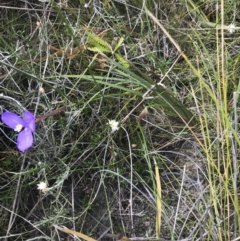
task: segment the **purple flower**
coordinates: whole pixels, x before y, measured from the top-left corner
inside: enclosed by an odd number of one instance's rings
[[[24,152],[32,146],[33,142],[33,137],[32,132],[36,131],[35,130],[35,119],[34,115],[30,112],[25,110],[24,114],[24,118],[22,118],[16,114],[11,112],[6,112],[2,113],[1,118],[2,122],[19,133],[17,139],[17,148],[22,152]]]

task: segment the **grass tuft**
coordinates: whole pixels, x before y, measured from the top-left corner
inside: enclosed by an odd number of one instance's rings
[[[226,2],[222,0],[218,3],[198,1],[103,1],[64,0],[58,1],[16,1],[0,2],[1,23],[0,50],[0,114],[8,110],[22,116],[25,110],[31,111],[36,117],[36,129],[33,146],[24,153],[19,152],[16,146],[17,133],[0,122],[0,188],[0,240],[119,240],[123,241],[136,240],[239,240],[240,220],[238,190],[238,150],[240,145],[238,124],[239,74],[238,62],[239,22],[239,5],[237,1]]]

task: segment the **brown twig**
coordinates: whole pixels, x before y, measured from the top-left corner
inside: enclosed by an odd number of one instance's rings
[[[66,109],[66,107],[59,107],[61,108],[57,108],[57,109],[50,112],[44,115],[37,118],[36,118],[35,122],[37,123],[51,116],[56,115],[62,113],[64,113]]]

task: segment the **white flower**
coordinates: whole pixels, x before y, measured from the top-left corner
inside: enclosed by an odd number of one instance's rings
[[[36,189],[38,189],[44,193],[46,193],[48,191],[48,187],[47,183],[43,182],[39,182],[41,183],[37,184],[38,188]]]
[[[235,32],[235,29],[236,27],[234,23],[230,23],[232,24],[228,25],[228,30],[231,34]]]
[[[14,131],[19,132],[22,130],[23,126],[24,125],[18,124],[17,124],[14,130]]]
[[[118,122],[114,120],[109,120],[108,124],[109,124],[112,130],[112,133],[118,130],[119,128],[118,124],[119,126],[119,122]]]

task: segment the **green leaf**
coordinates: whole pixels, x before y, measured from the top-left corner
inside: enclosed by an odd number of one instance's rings
[[[87,43],[91,46],[87,47],[90,51],[99,52],[108,53],[112,53],[112,49],[110,45],[104,40],[98,36],[92,33],[88,32],[85,33],[88,35]]]
[[[114,52],[116,52],[116,51],[122,44],[124,40],[124,39],[122,36],[118,41],[116,45],[115,44]]]
[[[117,52],[115,55],[116,58],[122,66],[128,69],[130,66],[129,62],[119,54]]]
[[[111,52],[109,53],[113,52],[108,50],[110,49],[106,49],[106,48],[102,46],[99,46],[95,47],[87,47],[87,49],[93,52],[102,53],[108,53]]]
[[[132,81],[136,81],[139,85],[143,86],[146,90],[152,89],[152,93],[151,91],[150,94],[153,98],[152,101],[158,106],[164,109],[167,114],[173,117],[180,117],[181,121],[188,122],[189,125],[193,125],[196,124],[196,120],[192,112],[175,97],[173,92],[170,90],[160,85],[158,85],[150,78],[139,70],[135,65],[131,64],[130,67],[134,70],[132,71],[126,68],[121,64],[111,59],[106,56],[107,60],[108,58],[110,63],[111,62],[117,67],[116,71],[121,75],[124,77],[124,76]]]

